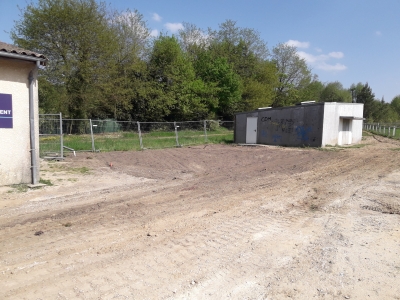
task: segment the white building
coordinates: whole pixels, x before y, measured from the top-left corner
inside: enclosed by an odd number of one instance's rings
[[[0,42],[0,185],[27,183],[37,184],[39,180],[39,141],[38,118],[38,91],[37,76],[39,65],[45,66],[47,60],[44,56],[6,43]]]
[[[363,114],[363,104],[355,103],[338,103],[332,102],[318,103],[308,102],[300,105],[276,108],[263,108],[250,112],[237,113],[235,116],[235,143],[260,144],[287,146],[298,146],[321,147],[328,145],[346,145],[359,143],[362,138]]]

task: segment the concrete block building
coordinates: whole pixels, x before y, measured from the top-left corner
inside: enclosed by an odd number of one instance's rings
[[[6,185],[24,183],[29,183],[36,184],[39,180],[39,159],[38,108],[38,94],[37,73],[40,66],[46,64],[46,58],[42,55],[29,51],[20,48],[6,43],[0,42],[0,139],[1,143],[0,148],[0,185]]]
[[[346,145],[359,143],[362,137],[363,115],[363,104],[355,103],[342,103],[328,102],[324,103],[306,102],[301,103],[303,104],[289,107],[271,108],[262,108],[255,111],[239,113],[235,114],[235,124],[234,137],[235,143],[260,144],[287,146],[298,146],[321,147],[328,145]]]

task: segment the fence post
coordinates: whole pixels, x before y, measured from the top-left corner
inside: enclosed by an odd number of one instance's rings
[[[137,121],[138,131],[139,139],[140,147],[143,151],[143,145],[141,131],[140,127],[140,123],[141,122]]]
[[[393,127],[393,136],[395,136],[395,133],[396,127]]]
[[[205,138],[205,142],[208,142],[207,131],[207,120],[204,120],[204,130]]]
[[[62,114],[60,111],[60,156],[61,158],[65,157],[63,155],[63,135],[62,120]]]
[[[179,143],[178,130],[177,129],[178,125],[177,127],[175,120],[174,122],[175,133],[176,139],[176,146],[178,147],[180,146]]]
[[[89,119],[90,127],[91,140],[92,146],[92,152],[95,152],[95,146],[94,141],[93,128],[92,119]]]

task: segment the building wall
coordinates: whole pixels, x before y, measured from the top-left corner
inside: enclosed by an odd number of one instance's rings
[[[345,103],[316,103],[311,104],[287,107],[257,110],[258,111],[237,114],[235,118],[235,143],[246,143],[246,129],[248,117],[258,117],[257,130],[257,143],[261,144],[287,146],[299,146],[322,147],[330,145],[346,144],[345,140],[351,140],[351,144],[355,144],[360,142],[362,138],[362,129],[363,121],[350,118],[363,118],[363,104]],[[343,131],[343,122],[349,123],[349,131]],[[348,117],[346,121],[342,117]]]
[[[287,146],[306,146],[317,147],[321,145],[322,141],[322,136],[323,112],[324,106],[320,104],[310,104],[291,107],[278,108],[259,111],[258,128],[258,143],[263,144]]]
[[[0,150],[0,185],[4,185],[24,183],[31,183],[31,164],[30,141],[29,110],[29,82],[28,77],[30,72],[36,65],[32,62],[28,62],[20,60],[0,58],[0,94],[12,94],[13,128],[0,128],[0,139],[1,143]],[[37,163],[39,164],[38,105],[38,93],[37,80],[34,83],[35,122]],[[37,173],[39,179],[39,167]]]
[[[258,116],[258,112],[248,112],[250,113],[245,113],[237,114],[235,117],[235,122],[234,139],[235,143],[241,144],[242,143],[246,143],[246,135],[247,117],[256,117]]]
[[[289,146],[307,146],[316,147],[321,146],[322,140],[323,111],[325,106],[321,103],[300,106],[264,109],[249,113],[245,113],[237,114],[235,120],[235,143],[246,143],[246,133],[247,117],[258,117],[257,134],[257,144]]]
[[[323,131],[322,146],[331,145],[337,145],[340,143],[339,139],[340,133],[342,126],[344,120],[339,117],[350,117],[363,118],[363,104],[353,103],[325,103],[324,116],[323,127]],[[362,138],[362,130],[363,120],[351,120],[351,125],[352,145],[360,142]]]

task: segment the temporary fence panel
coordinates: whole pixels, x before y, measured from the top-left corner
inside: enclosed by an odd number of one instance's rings
[[[62,114],[61,113],[57,114],[39,114],[39,136],[40,152],[39,150],[40,157],[45,158],[59,159],[63,158],[63,142],[62,119]]]
[[[61,113],[56,115],[40,115],[41,133],[41,151],[48,151],[56,153],[60,153],[60,157],[63,156],[62,152],[66,150],[77,151],[115,151],[169,148],[208,143],[232,142],[234,121],[215,121],[211,120],[199,121],[162,122],[115,121],[110,119],[104,120],[80,119],[62,119]]]
[[[73,149],[73,151],[94,151],[92,128],[90,119],[63,119],[62,122],[63,126],[62,126],[64,134],[64,146],[66,146],[68,150]]]
[[[102,120],[92,120],[92,129],[93,133],[94,147],[96,151],[116,151],[139,150],[141,149],[140,145],[138,125],[137,122],[131,121],[124,121]]]
[[[142,141],[142,145],[143,149],[151,149],[170,148],[174,147],[179,146],[179,141],[177,144],[177,136],[176,131],[178,130],[173,122],[140,122],[140,133]]]

